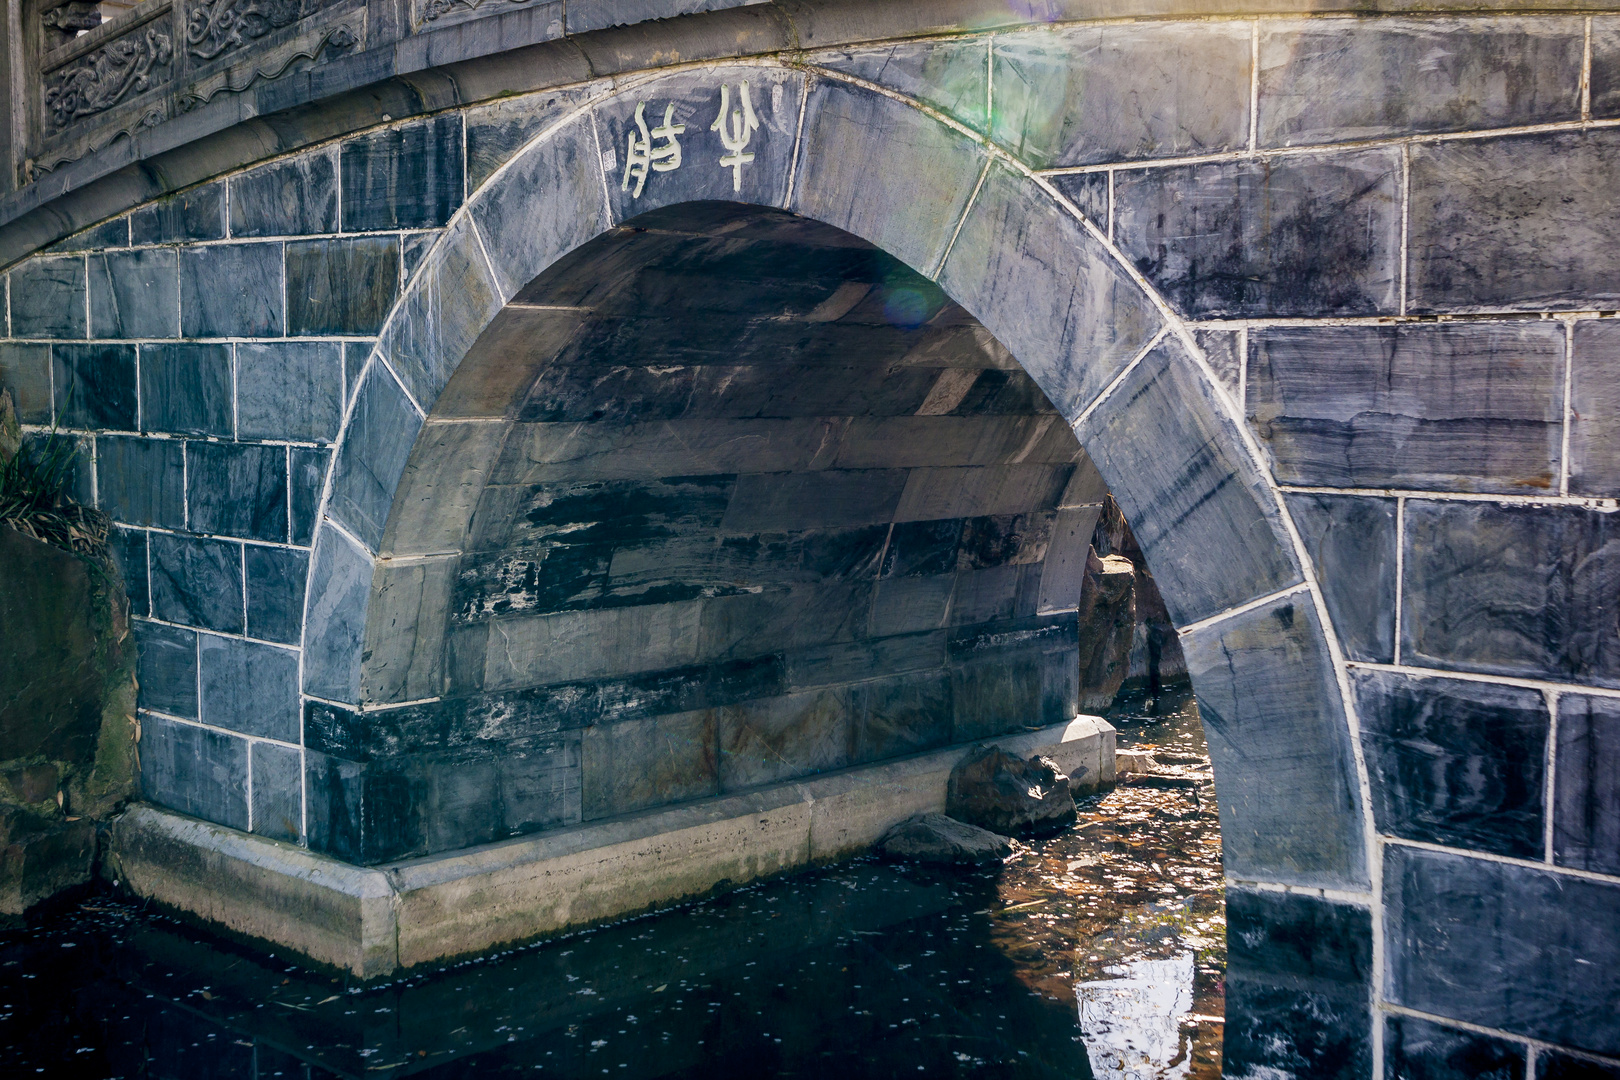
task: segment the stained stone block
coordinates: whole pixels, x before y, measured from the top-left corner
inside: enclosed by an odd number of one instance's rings
[[[952,737],[952,678],[945,672],[927,672],[858,684],[849,690],[854,729],[853,762],[862,763],[920,752],[948,744]]]
[[[1150,301],[1100,243],[1091,238],[1079,221],[1044,195],[1032,182],[998,166],[991,169],[938,277],[948,295],[976,314],[1000,343],[1013,352],[1056,409],[1065,416],[1077,416],[1153,337],[1161,322]]]
[[[559,120],[569,111],[579,106],[591,93],[584,87],[562,90],[549,90],[496,102],[465,112],[467,188],[469,192],[477,192],[495,171],[509,160],[536,135]]]
[[[1611,1006],[1620,996],[1620,939],[1593,929],[1613,926],[1620,909],[1620,884],[1452,854],[1391,845],[1385,848],[1384,897],[1386,915],[1385,996],[1391,1003],[1440,1016],[1595,1053],[1613,1055],[1620,1051],[1620,1016]]]
[[[109,545],[129,602],[130,614],[136,616],[148,616],[150,609],[150,595],[147,562],[147,532],[140,530],[113,527],[109,532]]]
[[[1104,234],[1108,234],[1111,226],[1111,179],[1107,172],[1051,175],[1048,179],[1068,199]]]
[[[139,620],[132,622],[138,653],[139,704],[144,709],[152,709],[194,720],[198,714],[198,636],[195,631]]]
[[[1596,872],[1620,875],[1620,703],[1611,698],[1563,693],[1558,700],[1558,735],[1553,844],[1558,865]]]
[[[247,740],[193,725],[149,715],[143,717],[140,744],[141,795],[147,800],[194,817],[243,830],[248,826],[246,787],[248,777]]]
[[[296,749],[265,743],[254,743],[251,747],[252,799],[252,832],[292,843],[298,843],[302,835],[302,817],[303,765],[302,754]]]
[[[1194,330],[1194,341],[1204,353],[1221,386],[1241,406],[1243,402],[1243,358],[1240,347],[1240,336],[1236,330],[1210,329]]]
[[[1115,241],[1136,266],[1183,315],[1191,318],[1394,314],[1399,310],[1400,196],[1401,163],[1399,150],[1377,149],[1260,161],[1219,162],[1115,173]]]
[[[1613,178],[1620,169],[1620,131],[1600,130],[1443,142],[1414,146],[1410,155],[1408,311],[1425,312],[1496,309],[1508,306],[1539,309],[1613,307],[1620,303],[1620,277],[1616,254],[1620,225],[1612,200]]]
[[[829,528],[887,522],[892,518],[908,479],[905,470],[824,470],[810,473],[758,474],[739,477],[721,528],[727,532],[783,532],[808,528]]]
[[[972,468],[920,468],[912,470],[893,516],[897,522],[908,522],[982,517],[1048,509],[1056,504],[1070,477],[1074,467],[1064,465],[1015,464]]]
[[[1393,662],[1396,573],[1396,504],[1394,499],[1310,494],[1288,494],[1284,500],[1315,569],[1341,649],[1349,660],[1380,663]]]
[[[283,245],[277,242],[181,247],[179,265],[182,329],[184,337],[276,337],[284,334],[283,267]]]
[[[1174,621],[1182,626],[1298,582],[1302,577],[1266,484],[1247,459],[1230,457],[1228,449],[1242,445],[1234,423],[1221,407],[1212,388],[1174,339],[1167,338],[1137,366],[1077,431],[1103,475],[1114,479],[1114,493],[1131,525]]]
[[[584,731],[581,750],[582,778],[582,814],[586,821],[665,804],[713,795],[719,793],[717,724],[712,710],[594,726]]]
[[[64,427],[132,431],[136,429],[137,410],[135,345],[73,344],[51,345],[57,423]]]
[[[100,507],[117,522],[183,530],[185,522],[183,443],[177,440],[161,440],[132,437],[102,437],[97,438],[96,473]]]
[[[231,236],[239,238],[334,233],[338,229],[337,169],[333,153],[322,152],[304,155],[256,169],[230,179],[228,200]]]
[[[286,447],[249,444],[194,442],[187,443],[187,493],[190,531],[271,542],[288,541],[288,479]]]
[[[462,549],[478,498],[485,488],[495,459],[508,429],[499,423],[428,424],[419,439],[420,445],[408,463],[399,486],[381,549],[390,554],[434,553]]]
[[[330,527],[322,527],[316,541],[305,607],[303,692],[332,701],[359,704],[361,654],[373,571],[371,558]]]
[[[435,244],[442,234],[442,230],[431,230],[407,234],[402,239],[400,253],[402,284],[407,283],[429,254]]]
[[[1356,671],[1352,673],[1372,794],[1374,817],[1381,834],[1535,860],[1544,852],[1546,752],[1551,719],[1540,691],[1447,679],[1414,678],[1383,671]]]
[[[1247,400],[1249,421],[1268,450],[1278,480],[1287,484],[1530,493],[1557,488],[1563,426],[1564,328],[1558,324],[1521,322],[1302,328],[1288,327],[1251,331]]]
[[[341,146],[342,231],[350,232],[443,226],[461,203],[463,195],[462,119],[459,113],[449,112],[427,120],[399,125],[348,140]]]
[[[727,792],[844,767],[850,764],[852,737],[848,689],[821,689],[789,696],[757,700],[717,711],[718,789]]]
[[[1575,324],[1571,370],[1568,473],[1570,494],[1610,497],[1620,494],[1620,462],[1613,449],[1620,444],[1620,321],[1581,321]]]
[[[1372,972],[1372,929],[1369,909],[1298,893],[1268,893],[1237,888],[1227,890],[1228,964],[1226,975],[1227,1015],[1222,1064],[1234,1075],[1270,1075],[1363,1080],[1372,1074],[1370,988]]]
[[[983,169],[983,159],[976,145],[915,110],[900,108],[873,92],[826,80],[811,88],[804,112],[798,179],[791,211],[839,227],[872,243],[926,275],[939,263]],[[908,184],[897,186],[871,184],[870,162],[883,160],[885,168],[908,178]],[[960,302],[974,307],[964,295]]]
[[[1544,1048],[1537,1053],[1535,1080],[1620,1080],[1620,1064],[1575,1056]]]
[[[600,164],[614,221],[624,221],[659,207],[694,201],[732,201],[779,207],[785,202],[799,120],[805,77],[792,70],[752,67],[713,68],[659,79],[634,95],[626,95],[598,104],[595,110],[604,155]],[[671,104],[673,125],[686,127],[681,139],[684,164],[673,171],[650,170],[643,183],[629,173],[629,135],[639,132],[635,119],[636,108],[644,103],[643,118],[650,129],[660,127]],[[747,137],[746,152],[754,158],[735,169],[722,163],[730,155],[723,138],[734,137],[737,124],[746,124],[741,88],[744,82],[757,128]],[[556,168],[559,175],[579,167],[582,177],[596,155],[586,127],[581,123],[578,150],[569,151],[566,142],[558,144]],[[720,114],[722,84],[728,88],[726,134],[712,129]],[[655,138],[654,152],[664,144]]]
[[[247,634],[252,637],[292,645],[299,644],[303,624],[305,588],[310,559],[309,552],[282,548],[247,545],[244,550]]]
[[[179,336],[179,304],[177,254],[172,247],[129,251],[96,252],[88,256],[88,268],[90,336],[97,338],[167,338]]]
[[[141,346],[140,381],[142,431],[232,437],[234,429],[232,394],[231,350],[229,345],[176,343]]]
[[[305,750],[306,840],[311,849],[364,865],[411,851],[421,846],[417,819],[410,815],[410,787],[403,776],[372,775],[370,766]]]
[[[936,630],[944,626],[956,580],[953,574],[930,577],[889,579],[879,584],[871,604],[870,625],[875,636],[886,636]]]
[[[171,243],[188,240],[215,240],[225,237],[225,182],[216,182],[166,199],[133,212],[130,219],[131,243],[138,245]]]
[[[344,384],[343,399],[345,404],[351,400],[361,381],[364,369],[375,347],[375,341],[368,342],[346,342],[342,343]]]
[[[319,502],[332,454],[329,449],[289,448],[289,478],[290,542],[300,545],[312,544]]]
[[[415,278],[399,305],[400,313],[378,345],[417,402],[429,411],[452,373],[501,306],[502,298],[474,232],[473,217],[462,219]],[[511,252],[490,255],[511,267]],[[520,231],[504,238],[515,246]]]
[[[230,633],[244,633],[242,546],[234,542],[153,533],[149,539],[149,546],[153,616],[164,620]]]
[[[1251,56],[1249,27],[1241,23],[1091,25],[1054,32],[1010,35],[995,40],[993,140],[1036,168],[1215,153],[1241,148],[1247,143]]]
[[[536,377],[535,363],[555,357],[586,321],[587,313],[576,310],[545,310],[506,308],[495,318],[480,340],[478,348],[459,365],[434,404],[434,418],[504,418],[511,408],[524,399],[526,390]]]
[[[79,255],[39,257],[26,261],[9,274],[11,325],[11,336],[25,338],[82,339],[86,337],[86,301],[85,258]]]
[[[425,699],[441,695],[445,690],[443,664],[445,631],[457,564],[453,557],[395,566],[384,560],[379,566],[375,580],[375,595],[369,609],[366,636],[368,647],[362,665],[362,697],[368,704]]]
[[[399,288],[400,246],[396,236],[290,242],[286,246],[288,335],[353,335],[374,334],[381,328]]]
[[[1229,877],[1322,887],[1366,888],[1367,875],[1358,791],[1347,725],[1333,667],[1308,597],[1295,594],[1183,636],[1182,642],[1216,772],[1223,777],[1219,790],[1224,866]]]
[[[953,714],[950,741],[955,743],[970,742],[1044,723],[1042,701],[1044,659],[1039,652],[999,658],[986,662],[953,667],[951,701]]]
[[[1369,139],[1429,132],[1488,129],[1579,119],[1584,29],[1579,17],[1495,18],[1487,19],[1334,19],[1264,24],[1260,34],[1259,145],[1284,146]]]
[[[0,389],[10,390],[19,423],[48,424],[52,421],[52,378],[51,345],[4,342],[0,344]]]
[[[1613,118],[1620,114],[1620,18],[1599,16],[1593,18],[1591,34],[1590,105],[1593,118]]]
[[[299,659],[297,651],[203,633],[200,638],[201,721],[207,724],[249,735],[296,743],[300,740],[301,714],[298,672]]]
[[[1408,500],[1406,505],[1401,657],[1405,663],[1611,686],[1620,685],[1620,630],[1609,616],[1620,536],[1611,515],[1581,508]]]
[[[395,490],[423,421],[400,388],[381,365],[372,365],[357,395],[344,443],[336,464],[329,513],[374,551],[380,542],[394,498]]]
[[[111,220],[77,233],[46,248],[48,252],[96,251],[114,247],[127,247],[129,243],[129,217],[123,217]]]
[[[785,669],[788,685],[795,689],[836,685],[858,681],[876,670],[893,674],[942,667],[946,654],[946,637],[943,631],[867,639],[789,651],[786,656]]]
[[[1084,574],[1091,541],[1101,508],[1093,506],[1059,511],[1054,523],[1051,544],[1041,568],[1037,612],[1043,614],[1077,609],[1084,581]]]
[[[535,617],[502,619],[490,642],[483,684],[488,691],[670,668],[692,663],[698,659],[700,602],[683,602],[649,606],[570,612]]]
[[[342,420],[344,375],[341,344],[322,342],[243,343],[237,346],[237,379],[236,390],[238,438],[248,438],[325,442],[335,441]]]
[[[979,133],[987,130],[989,65],[988,60],[989,39],[954,41],[909,42],[818,54],[817,64],[872,82],[931,105]]]
[[[1386,1015],[1384,1019],[1385,1076],[1402,1080],[1519,1080],[1525,1073],[1527,1048],[1522,1044],[1401,1015]]]

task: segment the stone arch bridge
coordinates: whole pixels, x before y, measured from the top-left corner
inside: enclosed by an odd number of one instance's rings
[[[1610,530],[1619,492],[1620,16],[1533,2],[1501,15],[1485,4],[982,2],[317,0],[249,20],[224,1],[149,0],[100,25],[87,4],[9,0],[6,42],[0,376],[34,432],[58,425],[81,441],[80,496],[111,514],[141,640],[141,759],[146,800],[114,833],[131,885],[232,929],[371,975],[624,909],[614,885],[656,865],[667,897],[843,851],[814,808],[842,800],[880,818],[919,753],[1073,715],[1077,570],[1104,491],[1123,506],[1178,629],[1216,762],[1232,923],[1227,1068],[1235,1075],[1408,1075],[1426,1059],[1489,1061],[1517,1077],[1611,1076],[1620,1064],[1620,573]],[[671,846],[703,825],[710,849]]]

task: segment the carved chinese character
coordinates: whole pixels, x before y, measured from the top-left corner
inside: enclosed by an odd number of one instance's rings
[[[729,84],[722,84],[719,114],[709,130],[720,132],[723,144],[730,153],[719,160],[720,166],[732,168],[734,192],[741,192],[741,167],[754,160],[754,153],[743,153],[759,125],[751,104],[748,83],[744,81],[737,84],[741,110],[730,109]]]
[[[621,189],[629,191],[632,179],[636,182],[631,197],[640,198],[650,171],[665,172],[679,168],[682,162],[680,141],[675,137],[686,132],[685,124],[672,124],[674,103],[667,104],[662,125],[649,130],[644,114],[645,103],[638,103],[634,118],[637,130],[629,131],[626,167]],[[663,144],[655,147],[655,141]]]

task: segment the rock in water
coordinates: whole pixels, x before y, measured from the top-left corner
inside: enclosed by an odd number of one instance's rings
[[[1132,645],[1137,619],[1135,591],[1136,569],[1129,559],[1114,555],[1098,558],[1094,551],[1088,555],[1079,604],[1080,711],[1102,713],[1111,706],[1129,671]]]
[[[938,813],[916,815],[893,827],[879,843],[880,851],[888,857],[928,863],[980,865],[1000,862],[1012,852],[1012,844],[1008,839],[995,833]]]
[[[953,770],[948,780],[946,813],[954,818],[1007,836],[1054,830],[1075,820],[1076,809],[1067,778],[1050,759],[1035,756],[1025,761],[992,746],[978,746],[969,751]]]

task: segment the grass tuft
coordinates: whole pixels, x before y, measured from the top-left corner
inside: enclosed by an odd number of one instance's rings
[[[9,391],[0,391],[0,523],[42,542],[103,562],[107,557],[108,517],[98,510],[74,503],[66,492],[74,474],[77,449],[74,440],[53,428],[44,438],[31,444],[22,439]]]

